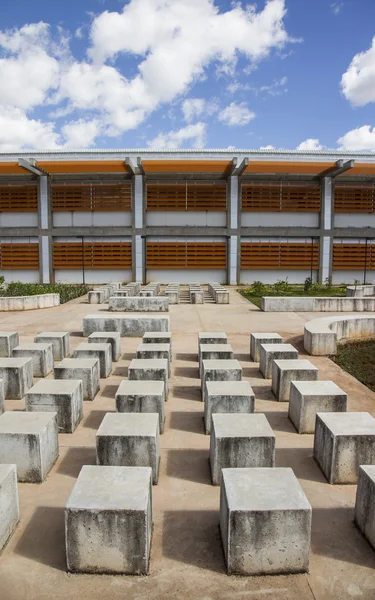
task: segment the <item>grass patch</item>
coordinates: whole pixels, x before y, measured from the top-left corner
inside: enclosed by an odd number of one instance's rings
[[[365,339],[349,341],[343,344],[339,344],[337,348],[337,355],[331,358],[337,364],[344,370],[353,376],[359,381],[375,392],[375,339]]]
[[[331,285],[312,284],[310,285],[292,285],[282,281],[272,285],[268,285],[256,282],[248,288],[238,290],[240,294],[259,308],[261,308],[261,300],[262,296],[281,297],[279,296],[288,297],[346,297],[346,285],[335,286]]]
[[[36,284],[30,283],[30,284],[18,282],[11,282],[5,287],[0,289],[0,296],[4,297],[25,296],[30,296],[44,294],[56,293],[60,294],[60,302],[63,304],[69,301],[82,296],[86,294],[93,289],[91,286],[80,284]]]

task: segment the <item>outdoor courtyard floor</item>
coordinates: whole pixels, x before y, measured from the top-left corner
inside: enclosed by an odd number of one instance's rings
[[[231,289],[231,305],[176,305],[170,307],[173,354],[169,399],[166,405],[165,433],[161,437],[161,458],[159,482],[153,489],[153,534],[149,577],[67,574],[65,565],[64,507],[83,464],[95,464],[95,434],[106,412],[115,410],[115,393],[140,342],[140,338],[121,338],[122,356],[108,379],[101,379],[101,391],[93,402],[84,402],[84,417],[74,434],[59,434],[60,456],[43,485],[19,484],[21,520],[12,538],[0,556],[0,600],[118,600],[184,599],[215,600],[267,599],[278,600],[339,600],[350,599],[373,600],[375,596],[375,553],[353,524],[353,514],[356,486],[329,486],[313,458],[313,435],[297,435],[287,416],[288,404],[275,401],[268,380],[264,380],[249,356],[249,332],[278,332],[304,355],[302,340],[304,322],[324,315],[317,313],[262,313]],[[212,487],[208,459],[210,438],[203,433],[203,416],[197,358],[197,335],[198,331],[225,331],[243,370],[243,375],[253,388],[256,400],[256,412],[264,412],[276,436],[276,466],[292,467],[313,508],[310,574],[260,577],[227,577],[219,530],[219,487]],[[87,314],[105,309],[105,305],[88,305],[85,297],[56,308],[0,315],[0,329],[20,332],[20,343],[33,341],[34,335],[42,331],[70,331],[72,349],[82,341],[82,318]],[[349,411],[368,411],[375,417],[375,395],[327,358],[314,356],[311,360],[319,369],[319,379],[332,380],[349,394]],[[6,401],[6,410],[23,410],[25,401]]]

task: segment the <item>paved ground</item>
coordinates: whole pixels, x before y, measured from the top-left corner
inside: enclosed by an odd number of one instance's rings
[[[145,577],[70,575],[65,572],[64,528],[64,507],[82,465],[95,463],[95,433],[105,413],[114,410],[114,394],[122,378],[127,377],[127,366],[134,354],[140,339],[122,339],[122,358],[109,378],[101,381],[101,392],[93,402],[85,402],[85,417],[73,435],[60,434],[60,458],[43,485],[19,484],[21,521],[14,535],[0,557],[0,600],[57,600],[71,598],[98,600],[190,599],[215,600],[270,599],[274,600],[351,599],[371,600],[375,598],[375,554],[352,523],[356,486],[329,486],[312,458],[313,435],[297,435],[287,417],[287,405],[276,402],[270,391],[270,383],[261,377],[256,364],[249,361],[249,332],[254,331],[276,331],[296,345],[303,356],[302,337],[304,321],[322,316],[316,313],[287,314],[262,313],[233,291],[229,306],[171,306],[171,326],[173,334],[173,365],[165,433],[161,439],[161,469],[158,486],[153,487],[153,534],[150,575]],[[276,464],[293,468],[313,508],[310,575],[241,578],[226,575],[218,525],[219,489],[211,486],[208,459],[209,437],[204,435],[197,364],[197,331],[226,331],[234,350],[244,369],[244,377],[253,387],[256,398],[256,411],[265,413],[276,435]],[[82,317],[103,307],[89,306],[81,299],[57,308],[0,315],[0,330],[19,330],[22,342],[31,341],[36,333],[45,330],[66,330],[72,332],[71,344],[73,348],[82,341]],[[318,357],[310,360],[320,368],[320,379],[331,379],[349,393],[350,411],[370,411],[375,417],[375,395],[328,359]],[[6,401],[7,410],[21,410],[24,406],[23,401]]]

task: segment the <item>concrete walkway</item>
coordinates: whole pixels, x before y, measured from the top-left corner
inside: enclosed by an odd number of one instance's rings
[[[262,313],[235,292],[231,290],[231,305],[171,306],[171,325],[173,336],[173,363],[165,433],[161,438],[161,468],[158,486],[153,487],[153,533],[150,576],[146,577],[71,575],[65,572],[64,526],[64,507],[82,465],[95,463],[95,434],[105,413],[115,409],[114,394],[122,379],[127,376],[127,367],[141,340],[122,338],[122,356],[108,379],[101,380],[101,392],[93,402],[85,402],[84,419],[73,435],[59,435],[60,457],[43,485],[19,484],[21,521],[14,535],[0,557],[0,600],[66,600],[70,598],[86,600],[139,600],[164,599],[245,600],[249,599],[296,600],[340,600],[357,598],[371,600],[375,598],[375,554],[352,523],[356,486],[329,486],[312,457],[313,435],[298,436],[287,417],[287,404],[276,402],[270,390],[270,383],[261,377],[257,367],[249,358],[249,334],[253,331],[275,331],[297,347],[303,356],[302,336],[304,322],[322,314]],[[301,575],[245,578],[226,575],[218,524],[219,489],[211,485],[208,459],[209,437],[204,434],[197,359],[197,332],[211,330],[225,331],[242,366],[244,377],[253,387],[256,398],[256,411],[265,413],[276,435],[276,465],[292,467],[313,507],[311,566],[309,575]],[[0,314],[0,330],[19,330],[22,342],[32,341],[35,334],[48,330],[70,330],[72,348],[82,341],[82,317],[105,307],[88,304],[81,299],[56,308],[20,313]],[[319,378],[332,380],[349,393],[350,411],[367,411],[375,416],[375,395],[326,358],[316,357],[310,360],[320,369]],[[6,401],[6,410],[23,410],[24,401]]]

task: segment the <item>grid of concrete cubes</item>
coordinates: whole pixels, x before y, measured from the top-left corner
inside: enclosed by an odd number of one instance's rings
[[[152,470],[148,467],[96,466],[83,466],[65,508],[65,532],[67,567],[70,572],[145,575],[149,572],[149,566],[152,530]],[[116,531],[115,535],[108,534]]]
[[[14,462],[17,466],[18,481],[32,483],[42,483],[58,457],[59,451],[56,413],[48,412],[26,412],[10,411],[2,414],[0,418],[0,463],[9,464]]]
[[[33,365],[33,375],[36,377],[45,377],[52,371],[54,363],[53,352],[53,348],[52,344],[42,343],[31,343],[27,344],[22,344],[14,348],[11,355],[16,358],[31,358]]]
[[[159,417],[159,429],[160,433],[164,433],[165,413],[165,386],[164,381],[123,380],[118,389],[115,396],[116,410],[121,413],[157,413]]]
[[[19,336],[18,332],[0,332],[0,357],[12,357],[12,351],[15,347],[19,345]]]
[[[73,353],[73,358],[81,359],[86,359],[95,358],[99,360],[100,372],[100,378],[107,378],[110,374],[112,370],[112,347],[110,343],[94,343],[80,343],[75,349]]]
[[[202,401],[205,401],[207,393],[206,386],[207,382],[212,381],[242,381],[242,368],[237,359],[233,359],[231,360],[204,360],[202,363],[202,376],[201,381]]]
[[[120,360],[121,350],[121,342],[120,333],[115,331],[111,332],[95,332],[88,336],[88,343],[110,343],[112,350],[112,361],[116,362]]]
[[[54,366],[54,379],[64,380],[68,379],[72,380],[81,380],[82,384],[83,400],[93,401],[100,388],[100,372],[99,359],[95,358],[67,358]]]
[[[213,485],[220,485],[222,468],[231,468],[275,467],[275,436],[264,414],[213,414],[210,441],[210,456],[211,476]]]
[[[348,403],[347,394],[332,381],[292,381],[290,389],[290,395],[288,416],[299,434],[310,434],[315,432],[316,413],[321,412],[346,412]]]
[[[274,360],[272,364],[272,391],[278,401],[283,402],[288,402],[290,398],[290,389],[292,381],[316,381],[318,378],[318,368],[313,365],[309,360]]]
[[[165,400],[167,400],[169,388],[168,386],[169,368],[167,359],[133,359],[128,368],[128,379],[131,380],[164,381],[165,387]]]
[[[19,507],[18,489],[17,484],[17,467],[13,464],[0,464],[0,552],[6,545],[13,533],[19,521],[20,516]]]
[[[260,344],[279,344],[283,343],[283,339],[279,334],[275,333],[250,333],[250,356],[253,361],[259,363],[260,359]]]
[[[53,348],[53,357],[55,361],[59,361],[69,356],[70,350],[70,336],[69,332],[43,332],[34,337],[34,343],[41,343],[52,344]]]
[[[209,434],[211,430],[211,423],[212,415],[216,413],[253,413],[255,406],[255,398],[254,393],[250,385],[247,381],[206,381],[206,396],[204,406],[204,421],[206,434]]]
[[[0,378],[3,382],[5,399],[22,399],[27,391],[33,386],[33,362],[31,358],[17,358],[5,357],[0,359]]]
[[[44,379],[39,381],[27,392],[25,400],[26,410],[30,412],[55,412],[57,416],[57,424],[59,432],[68,433],[73,433],[83,417],[83,401],[82,380],[76,380]]]
[[[284,359],[285,360],[290,359],[294,360],[298,359],[298,351],[290,344],[279,343],[275,344],[260,344],[260,355],[259,370],[266,380],[272,378],[272,365],[274,360]]]
[[[358,482],[355,507],[355,523],[361,531],[372,547],[375,551],[375,465],[363,465],[359,467],[358,478]]]

